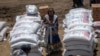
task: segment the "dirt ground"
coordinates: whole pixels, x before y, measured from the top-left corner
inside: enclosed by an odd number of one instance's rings
[[[56,13],[59,17],[59,25],[60,23],[59,29],[59,33],[62,40],[63,36],[63,32],[62,23],[62,19],[64,19],[64,15],[72,8],[72,0],[0,0],[0,20],[3,21],[1,20],[6,21],[8,22],[8,26],[11,27],[13,26],[13,23],[15,23],[15,16],[18,15],[23,14],[21,13],[25,12],[25,5],[30,4],[34,4],[38,6],[39,8],[39,6],[48,5],[50,7],[54,8],[56,12]],[[0,56],[10,56],[10,50],[9,41],[7,40],[3,42],[0,42]],[[89,0],[84,0],[84,4],[86,8],[89,8]],[[51,55],[52,56],[62,56],[61,53],[59,53]],[[97,56],[100,56],[100,51],[96,52],[98,53]],[[99,46],[97,49],[100,50]],[[9,35],[8,38],[9,40]]]

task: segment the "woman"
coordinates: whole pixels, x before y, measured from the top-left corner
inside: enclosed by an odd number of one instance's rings
[[[46,31],[45,34],[46,32],[45,39],[45,40],[47,44],[47,50],[49,51],[53,50],[51,51],[55,51],[59,50],[60,46],[59,48],[59,44],[61,47],[60,37],[59,39],[58,30],[58,17],[55,13],[54,9],[53,8],[49,8],[48,11],[49,12],[45,15],[44,24],[46,25],[45,29],[46,27]],[[49,53],[49,52],[48,51],[48,53]]]

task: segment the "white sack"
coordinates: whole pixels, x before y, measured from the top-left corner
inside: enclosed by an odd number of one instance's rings
[[[73,55],[80,55],[89,56],[93,56],[93,52],[90,52],[82,50],[67,50],[64,52],[64,56]]]
[[[13,28],[14,29],[10,32],[10,36],[12,36],[18,34],[24,33],[31,34],[31,33],[36,34],[40,28],[42,26],[40,24],[36,23],[32,24],[29,24],[31,25],[25,24],[26,25],[21,24],[20,26]]]
[[[29,21],[41,21],[41,19],[40,15],[36,16],[31,16],[23,15],[19,15],[21,16],[16,16],[16,22],[27,20],[26,21],[28,20]]]
[[[11,44],[15,44],[15,43],[23,41],[28,42],[34,43],[38,43],[39,37],[38,35],[34,34],[19,34],[17,35],[16,35],[12,37],[11,38],[10,42]]]
[[[92,26],[92,23],[87,23],[77,22],[73,22],[73,23],[66,26],[69,28],[70,28],[74,26],[80,25],[87,26]]]
[[[38,44],[29,42],[23,41],[19,42],[18,42],[14,44],[11,44],[11,48],[19,48],[23,45],[26,44],[30,44],[32,48],[34,48],[38,47]]]
[[[91,37],[93,33],[86,31],[73,31],[71,32],[67,32],[69,33],[65,34],[63,39],[64,41],[69,39],[70,42],[71,38],[73,40],[78,39],[82,40],[80,39],[90,41],[92,37]]]
[[[79,50],[92,51],[95,49],[91,46],[89,45],[72,45],[70,46],[66,46],[65,48],[69,50],[77,50],[75,49]]]
[[[89,26],[77,25],[78,26],[74,26],[70,28],[65,28],[64,32],[67,33],[67,32],[76,31],[86,31],[93,32],[93,28]]]
[[[34,27],[38,28],[42,25],[40,23],[34,22],[29,23],[31,22],[28,23],[27,21],[26,23],[22,23],[15,25],[17,27],[15,28],[20,27],[30,27],[34,28]]]
[[[67,24],[73,23],[74,22],[78,22],[79,21],[83,23],[91,23],[93,21],[89,19],[89,15],[82,15],[80,13],[73,15],[73,14],[69,16],[73,18],[66,18],[66,21],[64,21],[68,23]]]
[[[6,26],[6,22],[2,21],[0,21],[0,30],[2,30],[2,28]]]

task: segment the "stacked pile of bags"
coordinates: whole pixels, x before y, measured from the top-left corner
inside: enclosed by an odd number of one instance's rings
[[[41,56],[40,49],[39,51],[40,46],[39,48],[39,42],[41,38],[40,34],[41,34],[40,30],[42,26],[42,21],[40,19],[42,18],[38,16],[32,16],[24,15],[20,15],[22,16],[17,16],[16,18],[16,22],[12,30],[11,32],[10,30],[10,40],[11,48],[21,48],[22,45],[31,45],[32,50],[31,51],[29,54],[29,55],[36,56]]]
[[[70,10],[68,14],[66,14],[66,17],[63,21],[65,30],[63,31],[65,32],[63,40],[65,49],[64,50],[63,56],[64,54],[64,56],[73,55],[80,55],[89,56],[93,56],[93,51],[95,47],[94,43],[95,45],[95,39],[96,35],[92,27],[93,23],[93,21],[92,23],[93,19],[91,15],[91,10],[89,10],[82,8],[78,8]]]
[[[0,41],[1,41],[5,40],[7,36],[7,32],[9,28],[6,24],[6,22],[4,21],[0,21]]]

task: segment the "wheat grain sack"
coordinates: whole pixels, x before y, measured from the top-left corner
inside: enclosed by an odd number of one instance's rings
[[[86,41],[78,40],[65,42],[64,43],[65,48],[68,46],[78,45],[82,45],[91,46],[93,48],[95,48],[95,42],[96,44],[95,39],[90,40],[92,41]]]
[[[89,51],[93,51],[94,49],[92,46],[88,45],[73,45],[69,46],[64,47],[69,50],[82,50]]]
[[[78,21],[80,20],[75,21],[75,20],[71,22],[66,22],[66,19],[63,20],[63,25],[67,27],[65,28],[70,28],[78,25],[87,26],[92,26],[93,25],[92,21],[88,23],[86,22]],[[67,21],[72,21],[70,20],[69,20]]]
[[[66,25],[68,27],[78,24],[87,25],[92,25],[93,18],[92,18],[91,14],[91,10],[89,10],[82,8],[79,8],[75,9],[70,10],[70,12],[69,13],[65,15],[65,19],[63,21],[64,25]],[[79,11],[80,11],[80,12],[79,13]]]
[[[86,45],[93,46],[94,41],[87,42],[85,41],[81,41],[77,40],[75,41],[71,41],[67,42],[69,41],[65,42],[64,43],[65,47],[66,46],[79,45]]]
[[[74,26],[70,28],[65,28],[64,31],[66,33],[74,31],[86,31],[93,32],[93,28],[89,26],[77,25],[79,26]]]
[[[88,42],[87,43],[83,41],[71,41],[68,43],[64,43],[64,47],[66,48],[72,46],[81,46],[79,45],[88,46],[85,48],[91,47],[90,50],[91,48],[94,49],[96,48],[96,44],[95,39],[94,41]],[[79,42],[80,42],[80,43],[79,44]]]
[[[31,48],[35,48],[39,46],[37,45],[39,44],[35,43],[23,41],[21,41],[14,44],[11,44],[11,48],[19,48],[23,45],[28,45],[26,44],[31,45]]]
[[[11,37],[18,34],[34,34],[38,31],[34,32],[32,28],[24,27],[26,28],[22,28],[18,27],[20,28],[10,32],[10,35]]]
[[[10,27],[5,27],[1,30],[0,35],[0,41],[1,41],[5,40],[3,39],[6,38],[6,34],[9,28]]]
[[[70,32],[66,32],[68,33],[64,34],[64,38],[63,39],[65,42],[68,38],[69,40],[68,41],[72,40],[76,40],[74,39],[79,40],[77,39],[82,40],[89,41],[93,38],[96,38],[91,36],[95,35],[95,33],[93,31],[92,33],[88,31],[72,31]]]
[[[63,42],[67,45],[79,44],[90,45],[95,41],[95,37],[98,36],[93,33],[90,33],[86,31],[87,32],[83,31],[79,32],[81,31],[79,31],[74,32],[68,33],[64,35]]]
[[[11,45],[15,44],[22,41],[26,42],[35,43],[37,44],[39,40],[39,35],[35,34],[20,34],[16,35],[12,37],[11,37],[10,41]]]
[[[74,8],[76,9],[72,9],[68,12],[74,14],[78,13],[82,13],[86,14],[89,13],[87,14],[92,13],[92,10],[87,9],[83,8]]]
[[[71,9],[68,14],[65,15],[66,20],[67,19],[72,18],[74,17],[70,17],[75,15],[76,17],[78,15],[89,16],[90,19],[93,20],[92,15],[92,10],[85,9],[83,8],[78,8],[74,9]],[[86,18],[87,18],[87,17],[86,16]]]
[[[36,16],[32,16],[24,15],[18,15],[20,16],[16,16],[16,22],[25,20],[36,21],[41,21],[41,19],[40,15]]]
[[[40,22],[41,24],[42,20],[41,21],[37,21],[26,19],[27,20],[23,19],[25,20],[21,20],[15,23],[17,24],[14,25],[23,23],[27,22],[28,24],[28,22],[32,23],[33,22],[34,23],[35,22],[39,23]]]
[[[20,23],[22,24],[18,24],[13,27],[12,31],[17,28],[20,27],[28,27],[33,28],[37,28],[37,29],[41,27],[41,24],[37,23]]]
[[[88,26],[92,26],[94,24],[92,23],[84,23],[77,21],[79,22],[74,22],[66,26],[69,28],[79,25]]]
[[[80,39],[76,40],[65,41],[64,44],[68,46],[73,45],[79,45],[77,44],[81,45],[80,44],[84,45],[88,45],[92,46],[94,42],[94,40],[89,41],[83,40],[78,40]],[[73,37],[73,39],[74,39],[74,38]]]
[[[0,21],[0,30],[1,30],[6,26],[6,22],[4,21]]]
[[[93,48],[94,50],[96,47],[95,43],[96,44],[95,40],[91,40],[90,42],[83,41],[75,40],[77,41],[73,41],[65,42],[64,45],[65,48],[68,46],[81,45],[89,46]]]
[[[38,32],[40,27],[36,28],[26,27],[19,27],[17,28],[12,31],[10,31],[10,36],[11,36],[24,33],[27,34],[37,34],[37,32]]]
[[[91,23],[92,21],[89,15],[84,15],[83,13],[83,15],[80,13],[76,13],[78,14],[73,15],[75,14],[70,15],[70,18],[64,18],[66,19],[65,23],[66,21],[68,25],[69,24],[75,22],[80,21],[84,23]]]
[[[38,22],[30,22],[24,21],[26,22],[19,22],[15,23],[14,27],[12,28],[15,28],[21,26],[26,26],[35,27],[32,25],[35,25],[40,26],[42,23],[42,21]]]
[[[65,56],[73,55],[77,55],[88,56],[93,56],[93,52],[91,50],[91,52],[83,50],[68,50],[66,48],[63,54]]]
[[[41,25],[37,23],[31,24],[29,23],[28,25],[27,22],[24,26],[24,24],[22,24],[17,27],[17,26],[13,28],[14,29],[10,32],[10,36],[23,33],[27,33],[30,34],[28,33],[32,34],[30,33],[36,34],[41,27]],[[29,26],[29,24],[30,24],[30,25]],[[34,25],[34,26],[33,27],[33,25]]]

